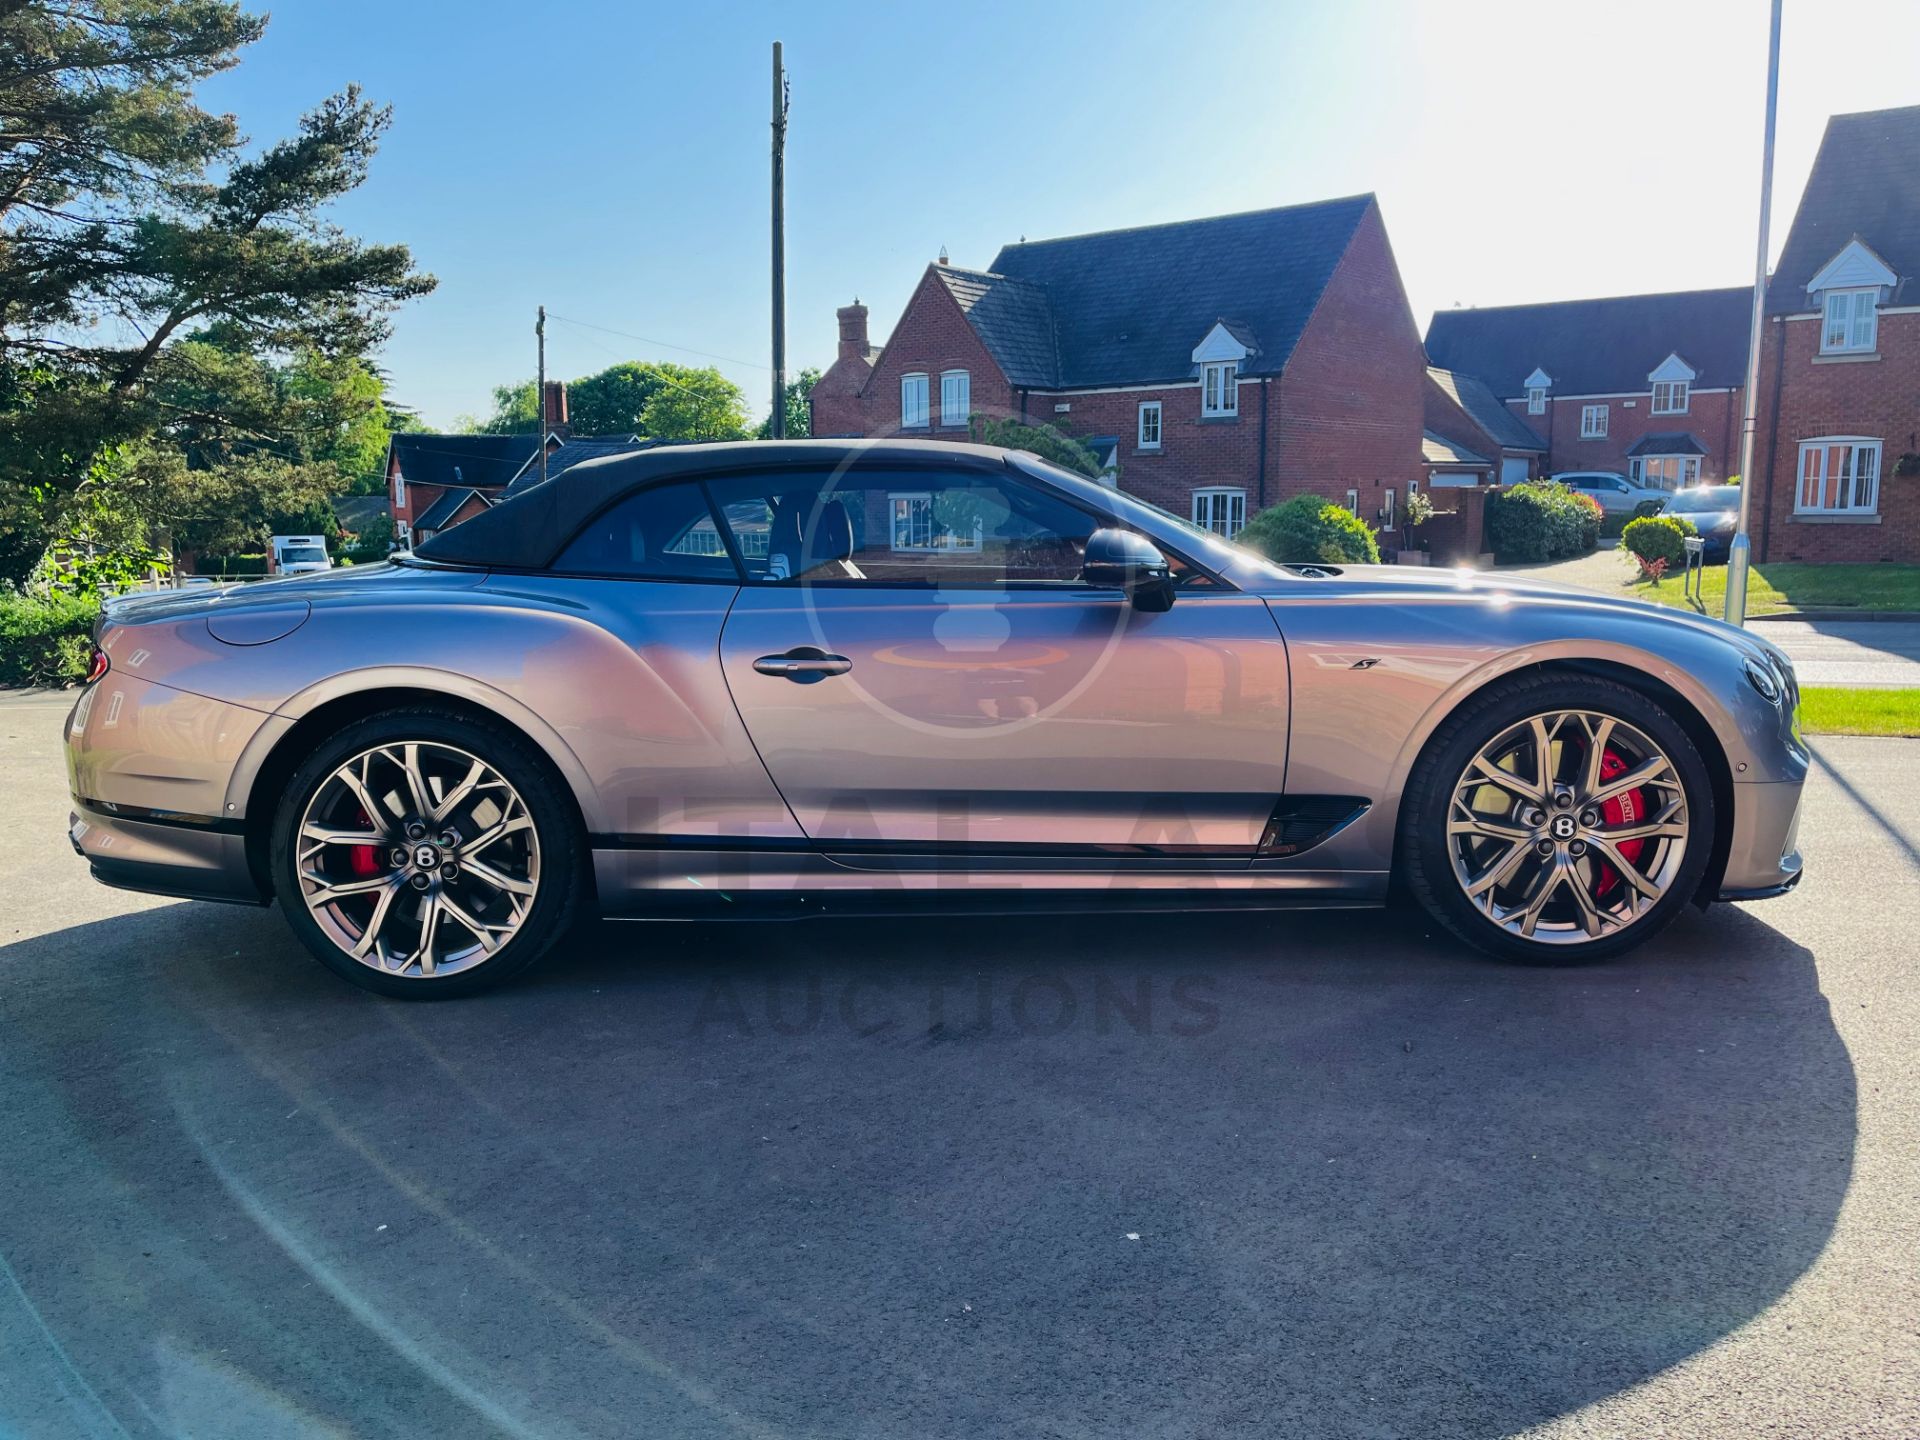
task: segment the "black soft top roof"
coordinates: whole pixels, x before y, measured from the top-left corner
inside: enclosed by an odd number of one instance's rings
[[[1007,452],[995,447],[932,441],[851,439],[768,442],[749,441],[673,446],[585,461],[546,482],[512,495],[478,516],[434,535],[414,548],[416,557],[438,563],[526,570],[544,569],[591,518],[610,503],[635,490],[665,480],[753,468],[832,467],[858,458],[869,463],[986,461],[1004,463]]]

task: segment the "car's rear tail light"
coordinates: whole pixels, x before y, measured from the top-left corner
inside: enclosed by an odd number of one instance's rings
[[[108,654],[102,649],[96,648],[93,652],[89,669],[84,682],[90,684],[99,680],[107,673],[110,667],[110,660]]]

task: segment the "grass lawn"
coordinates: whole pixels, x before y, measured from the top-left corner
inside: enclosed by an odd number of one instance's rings
[[[1751,615],[1791,608],[1847,608],[1865,610],[1920,610],[1920,565],[1771,563],[1752,567],[1749,578],[1747,614]],[[1629,557],[1619,559],[1623,594],[1679,608],[1697,608],[1682,595],[1682,579],[1676,575],[1655,585],[1632,583],[1634,568]],[[1724,613],[1727,567],[1717,566],[1705,569],[1702,580],[1705,613],[1718,617]]]
[[[1815,735],[1821,734],[1920,737],[1920,688],[1878,689],[1829,687],[1810,687],[1802,690],[1799,722],[1804,733]]]

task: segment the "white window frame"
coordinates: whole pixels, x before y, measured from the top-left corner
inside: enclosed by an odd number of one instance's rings
[[[1590,404],[1582,405],[1580,435],[1581,440],[1608,438],[1610,415],[1610,405],[1604,403]]]
[[[1527,389],[1527,412],[1531,415],[1540,415],[1545,413],[1547,406],[1547,391],[1545,387],[1534,386]]]
[[[1690,405],[1690,382],[1686,380],[1652,381],[1650,413],[1654,415],[1687,415]]]
[[[407,503],[407,495],[406,482],[403,474],[397,471],[393,474],[393,490],[392,503],[395,508],[404,507]]]
[[[1800,441],[1795,479],[1794,510],[1795,515],[1876,515],[1878,511],[1881,471],[1884,456],[1883,443],[1879,438],[1856,436],[1825,436]],[[1842,483],[1846,491],[1844,505],[1808,504],[1806,494],[1808,479],[1814,480],[1823,500],[1830,480],[1829,467],[1834,449],[1845,447],[1848,453],[1842,464],[1850,469]],[[1818,459],[1813,475],[1809,475],[1809,459]],[[1871,456],[1870,468],[1862,465],[1862,458]]]
[[[965,428],[970,412],[970,372],[964,369],[954,369],[941,372],[941,399],[940,428]],[[950,405],[950,399],[957,399],[957,405]]]
[[[910,372],[902,375],[900,383],[901,405],[901,429],[924,429],[929,427],[930,419],[929,375],[924,372]],[[910,394],[917,389],[917,409],[910,404]]]
[[[1346,503],[1345,508],[1351,513],[1358,517],[1359,513],[1359,489],[1350,487],[1346,492]]]
[[[1190,515],[1194,525],[1231,540],[1246,523],[1247,490],[1240,487],[1204,487],[1192,492]]]
[[[1650,488],[1679,490],[1697,484],[1700,480],[1701,457],[1694,455],[1670,454],[1650,454],[1629,459],[1629,482],[1634,485]],[[1649,466],[1656,463],[1664,471],[1668,461],[1674,462],[1674,485],[1667,486],[1664,476],[1651,480],[1647,479]]]
[[[927,554],[975,553],[982,549],[982,537],[977,521],[974,534],[965,540],[950,532],[944,537],[935,538],[932,511],[933,495],[931,491],[914,492],[889,492],[887,497],[890,550],[895,553]],[[901,537],[899,508],[900,502],[923,503],[926,509],[924,532],[926,537],[923,542],[916,538],[917,520],[910,514],[907,519],[908,533],[904,544]]]
[[[399,549],[412,549],[412,528],[409,522],[402,520],[395,522],[395,540]]]
[[[1389,531],[1395,529],[1397,520],[1396,491],[1392,486],[1384,489],[1380,523],[1381,529]]]
[[[1163,401],[1141,402],[1138,408],[1136,436],[1136,448],[1142,451],[1158,451],[1162,448],[1164,427]]]
[[[1201,376],[1202,418],[1213,418],[1238,416],[1237,393],[1238,389],[1237,374],[1238,361],[1228,361],[1204,363]]]
[[[1877,342],[1878,287],[1828,290],[1824,294],[1822,304],[1820,354],[1858,354],[1874,352]]]

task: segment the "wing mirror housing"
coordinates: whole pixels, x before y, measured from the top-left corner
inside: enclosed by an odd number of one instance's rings
[[[1124,590],[1136,610],[1155,613],[1170,610],[1176,593],[1168,560],[1148,539],[1134,532],[1115,528],[1104,528],[1094,531],[1086,543],[1083,560],[1082,582],[1092,588]]]

